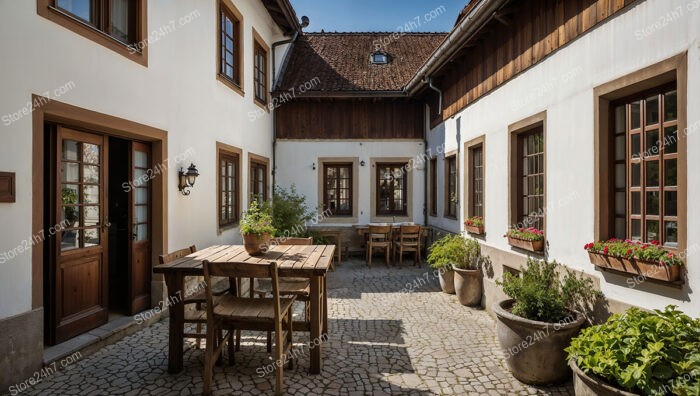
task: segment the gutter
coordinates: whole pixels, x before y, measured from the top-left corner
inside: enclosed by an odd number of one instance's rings
[[[415,76],[411,80],[404,89],[409,95],[415,94],[421,87],[423,82],[454,56],[462,47],[469,40],[491,19],[502,6],[506,4],[510,0],[481,0],[469,13],[456,28],[453,29],[445,40],[433,53],[423,66],[417,71]]]

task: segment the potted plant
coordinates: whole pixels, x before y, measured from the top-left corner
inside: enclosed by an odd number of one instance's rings
[[[260,204],[256,199],[250,202],[248,209],[243,214],[240,224],[240,229],[244,242],[245,250],[251,255],[261,255],[266,249],[275,230],[272,224],[272,218],[268,204]]]
[[[465,227],[466,231],[473,234],[482,235],[484,234],[484,222],[482,217],[476,216],[472,216],[465,221]]]
[[[648,312],[633,308],[622,314],[614,314],[603,324],[584,329],[579,336],[573,338],[567,350],[574,375],[574,386],[576,395],[633,395],[637,394],[654,395],[674,394],[679,395],[700,395],[700,319],[693,319],[679,311],[673,306],[667,306],[664,311],[658,310]]]
[[[449,235],[449,234],[436,241],[430,246],[427,260],[434,269],[438,270],[438,275],[442,291],[449,294],[455,294],[454,281],[454,268],[455,264],[463,260],[465,251],[464,246],[464,238],[460,235]]]
[[[622,240],[614,238],[609,240],[588,243],[584,247],[588,252],[591,263],[598,267],[636,274],[659,280],[672,282],[680,280],[681,274],[680,270],[683,264],[679,257],[661,247],[659,242],[655,240],[645,244],[640,241]]]
[[[577,334],[594,302],[601,294],[594,289],[592,280],[575,274],[557,263],[530,259],[519,277],[508,272],[504,273],[503,280],[496,282],[510,298],[493,304],[493,310],[497,319],[497,333],[500,344],[505,353],[507,367],[518,380],[530,384],[553,384],[563,382],[570,376],[565,349],[569,344],[572,337]]]
[[[481,273],[479,266],[481,254],[480,244],[474,239],[467,239],[460,237],[455,239],[454,244],[455,256],[459,258],[454,262],[454,286],[455,292],[461,304],[467,306],[474,306],[479,305],[482,296]]]
[[[542,252],[544,249],[544,238],[543,231],[533,227],[527,228],[513,228],[509,230],[505,236],[508,238],[508,243],[512,246],[522,249],[534,252]]]

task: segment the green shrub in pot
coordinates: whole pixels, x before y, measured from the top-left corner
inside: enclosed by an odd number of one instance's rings
[[[451,235],[449,234],[436,241],[430,246],[427,260],[431,267],[437,269],[439,273],[440,282],[443,292],[447,293],[454,294],[454,273],[453,268],[469,268],[476,264],[476,258],[480,253],[479,249],[475,250],[473,245],[468,243],[462,235],[458,234]]]
[[[586,375],[600,378],[608,384],[624,391],[648,395],[700,395],[700,319],[689,317],[681,312],[674,306],[668,306],[664,311],[656,310],[652,312],[642,311],[636,308],[629,309],[626,313],[613,315],[603,324],[584,329],[579,336],[572,339],[570,346],[566,349],[572,362]]]

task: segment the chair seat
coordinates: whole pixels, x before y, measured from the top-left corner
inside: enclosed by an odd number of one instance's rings
[[[310,280],[307,278],[279,278],[279,291],[280,295],[293,295],[302,297],[306,297],[310,296]],[[269,278],[259,279],[255,291],[256,294],[265,294],[272,293],[272,284]]]
[[[373,241],[368,244],[373,247],[385,247],[390,246],[391,242],[390,241],[380,242]]]
[[[207,319],[206,316],[206,311],[202,310],[203,311],[197,310],[185,310],[184,319],[186,323],[206,323]]]
[[[214,315],[217,319],[246,321],[253,322],[265,322],[274,323],[275,317],[274,307],[275,303],[275,299],[259,298],[255,299],[236,297],[229,294],[222,295],[213,311]],[[285,315],[292,305],[296,298],[280,298],[281,315]]]

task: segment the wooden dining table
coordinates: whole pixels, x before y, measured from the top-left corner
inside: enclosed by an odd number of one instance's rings
[[[260,263],[277,262],[279,277],[291,277],[308,278],[310,282],[310,322],[302,321],[294,321],[294,331],[308,331],[314,348],[310,348],[310,374],[319,374],[322,369],[322,341],[328,330],[327,321],[327,303],[326,276],[331,266],[335,251],[335,245],[283,245],[275,246],[261,256],[250,256],[241,245],[214,245],[167,264],[155,266],[154,273],[160,273],[164,275],[168,291],[170,316],[169,331],[168,373],[179,373],[183,368],[183,360],[184,306],[182,297],[185,276],[203,276],[203,260]]]

